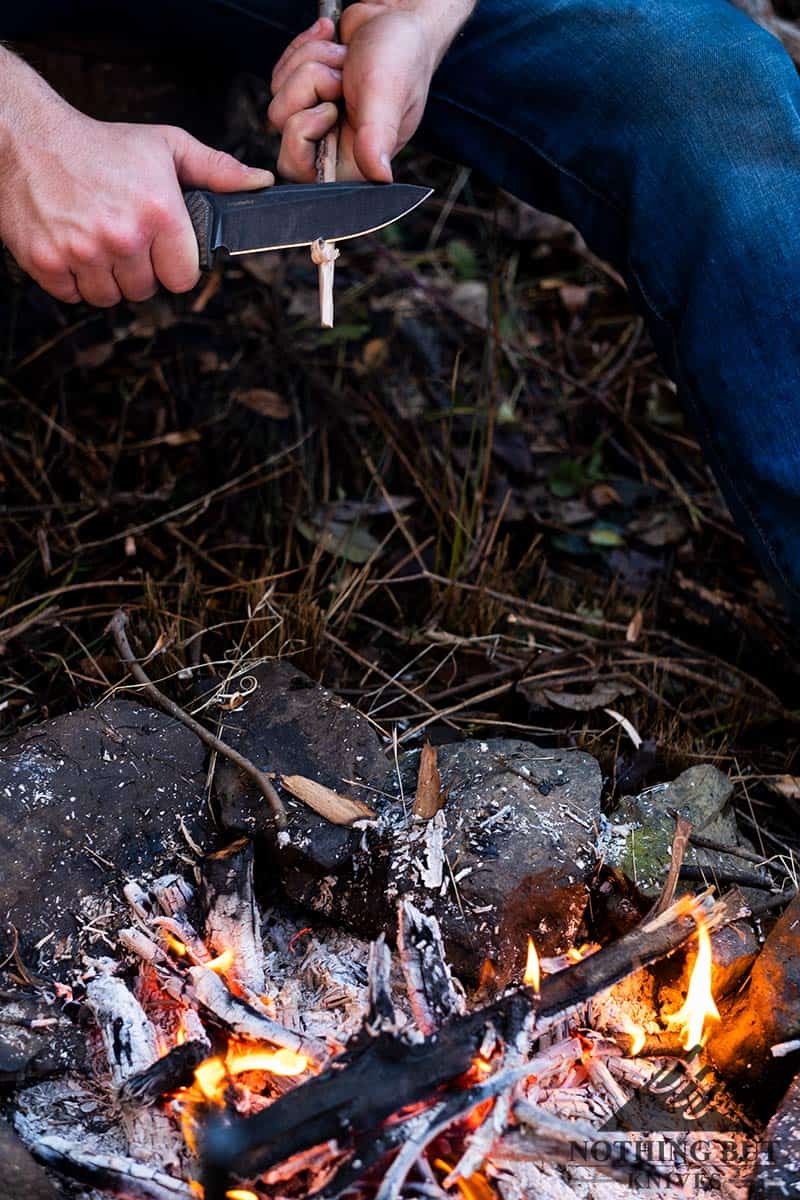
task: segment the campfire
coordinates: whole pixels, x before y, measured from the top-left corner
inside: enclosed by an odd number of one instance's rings
[[[239,842],[203,860],[192,879],[174,874],[125,886],[131,923],[115,932],[113,957],[87,959],[59,1000],[88,1014],[89,1068],[18,1089],[13,1106],[14,1128],[37,1158],[80,1188],[80,1197],[230,1200],[349,1195],[379,1200],[413,1197],[521,1200],[534,1194],[565,1198],[592,1195],[600,1177],[627,1196],[637,1187],[659,1197],[677,1196],[691,1174],[707,1196],[743,1197],[742,1154],[696,1155],[697,1115],[707,1096],[703,1045],[719,1015],[712,994],[711,933],[741,915],[739,895],[682,897],[606,946],[588,944],[557,957],[540,956],[531,935],[523,977],[499,991],[490,969],[470,997],[452,974],[437,921],[406,899],[399,903],[396,951],[381,937],[371,944],[332,928],[302,928],[285,912],[260,913],[253,887],[253,845]],[[693,945],[697,951],[683,1003],[673,1012],[658,1011],[652,973],[674,952]],[[644,1089],[674,1120],[655,1140],[647,1120],[617,1120],[639,1103]]]

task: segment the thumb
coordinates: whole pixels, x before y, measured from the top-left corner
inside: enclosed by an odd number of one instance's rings
[[[391,159],[397,144],[399,131],[396,124],[392,124],[388,115],[383,121],[361,121],[357,124],[353,146],[353,156],[357,166],[364,178],[376,182],[392,182],[393,177]],[[396,121],[396,116],[392,112],[392,116]]]
[[[164,127],[163,133],[172,153],[178,177],[181,183],[191,187],[206,188],[212,191],[225,192],[256,189],[271,186],[274,182],[274,176],[270,171],[245,165],[231,155],[205,145],[183,130],[175,127]]]

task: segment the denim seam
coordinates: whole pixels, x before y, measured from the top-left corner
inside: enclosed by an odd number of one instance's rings
[[[469,106],[433,91],[432,95],[436,100],[468,114],[479,121],[498,129],[526,146],[561,174],[571,179],[615,212],[624,217],[624,209],[532,142],[504,124],[477,111]],[[765,548],[778,576],[789,594],[800,599],[800,591],[790,583],[782,566],[775,547],[757,519],[747,498],[743,493],[736,479],[732,477],[719,453],[715,454],[720,472],[750,520],[753,529]],[[635,283],[644,302],[658,320],[672,332],[673,357],[688,399],[697,419],[700,412],[689,383],[674,331],[646,290],[630,259],[626,258],[627,270]],[[700,420],[709,443],[713,447],[717,441],[704,418]]]

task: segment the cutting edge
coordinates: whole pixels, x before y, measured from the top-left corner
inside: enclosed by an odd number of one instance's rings
[[[402,219],[430,197],[434,189],[421,187],[423,194],[403,211],[387,220],[354,233],[339,236],[333,235],[327,240],[338,242],[349,240],[376,232]],[[299,248],[312,245],[315,239],[289,243],[273,244],[261,247],[250,247],[243,250],[227,251],[230,257],[294,248]],[[216,249],[227,249],[222,244]]]

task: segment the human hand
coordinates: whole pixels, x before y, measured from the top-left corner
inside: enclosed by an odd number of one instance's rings
[[[283,136],[277,169],[285,178],[305,183],[314,181],[316,144],[340,118],[336,102],[343,96],[345,106],[340,129],[338,179],[367,179],[380,182],[392,180],[391,160],[414,134],[424,113],[431,78],[447,46],[472,4],[460,3],[460,20],[451,27],[447,22],[436,23],[428,6],[398,8],[386,3],[355,3],[344,9],[340,24],[341,46],[333,43],[334,23],[324,18],[293,40],[276,65],[272,77],[273,99],[267,116]]]
[[[122,299],[141,301],[155,293],[159,282],[174,293],[189,290],[199,278],[198,246],[181,191],[181,184],[218,191],[249,190],[273,183],[271,172],[246,167],[231,156],[207,147],[182,130],[174,127],[103,123],[82,115],[50,91],[46,103],[41,87],[29,110],[18,104],[8,136],[0,141],[0,236],[22,268],[53,296],[68,303],[83,300],[104,308]]]

